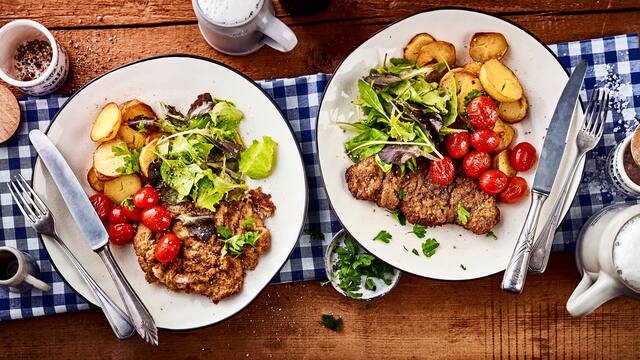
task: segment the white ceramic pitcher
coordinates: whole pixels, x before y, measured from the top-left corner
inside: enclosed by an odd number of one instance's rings
[[[581,317],[587,315],[604,303],[616,297],[625,296],[640,298],[640,265],[636,268],[629,264],[628,257],[633,257],[633,254],[640,254],[640,205],[617,204],[604,208],[592,216],[587,222],[580,233],[576,249],[576,259],[579,269],[583,274],[582,279],[568,300],[566,307],[569,313],[575,317]],[[623,255],[620,250],[619,246],[625,246]],[[640,259],[636,259],[636,263],[640,264]]]

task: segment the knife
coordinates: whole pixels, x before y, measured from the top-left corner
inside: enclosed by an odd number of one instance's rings
[[[157,329],[153,319],[122,273],[115,261],[107,245],[108,237],[106,230],[81,186],[71,169],[59,151],[47,136],[41,130],[32,130],[29,134],[30,141],[39,155],[57,186],[72,216],[79,228],[82,235],[93,251],[97,253],[105,264],[117,288],[121,298],[137,332],[144,340],[153,345],[158,345]]]
[[[550,193],[565,149],[567,133],[573,117],[573,113],[586,72],[587,66],[586,61],[581,61],[574,70],[561,94],[547,131],[532,188],[532,202],[526,217],[524,225],[504,274],[501,286],[503,290],[516,293],[521,293],[524,285],[538,220],[542,206]]]

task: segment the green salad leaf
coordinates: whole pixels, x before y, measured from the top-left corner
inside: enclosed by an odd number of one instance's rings
[[[240,154],[239,168],[241,172],[253,179],[261,179],[269,176],[276,162],[277,148],[277,143],[271,138],[267,136],[264,136],[261,141],[254,140],[251,145]]]
[[[371,85],[362,80],[358,80],[358,87],[360,98],[364,104],[374,110],[379,114],[389,120],[389,117],[386,113],[378,97],[378,95]]]

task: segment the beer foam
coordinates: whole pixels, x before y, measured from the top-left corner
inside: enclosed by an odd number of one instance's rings
[[[633,289],[640,292],[640,214],[626,223],[619,232],[614,245],[613,254],[613,258],[616,270],[623,280]]]
[[[230,25],[239,24],[251,18],[259,9],[261,0],[198,0],[198,4],[207,19],[217,24]]]

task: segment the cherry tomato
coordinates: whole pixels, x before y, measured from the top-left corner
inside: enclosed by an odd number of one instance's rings
[[[468,177],[473,178],[478,178],[485,171],[490,168],[491,164],[491,158],[487,153],[483,152],[476,151],[472,151],[465,156],[463,162],[463,170]]]
[[[89,199],[99,217],[103,221],[107,221],[108,217],[111,210],[111,202],[105,194],[101,193],[97,193],[89,197]]]
[[[155,252],[155,258],[162,263],[168,263],[174,260],[177,256],[180,250],[181,244],[181,239],[173,233],[167,233],[161,237],[156,245]]]
[[[526,196],[529,192],[527,181],[523,178],[518,176],[511,176],[508,180],[506,188],[498,195],[500,201],[504,203],[514,203],[519,201]]]
[[[134,237],[135,231],[132,225],[128,223],[120,223],[116,224],[110,224],[107,230],[109,237],[110,242],[117,245],[122,245],[127,243],[131,241]]]
[[[479,183],[481,190],[488,194],[493,195],[498,194],[506,188],[508,181],[508,177],[502,172],[498,170],[492,169],[486,171],[480,176]]]
[[[154,206],[158,204],[159,200],[159,196],[156,190],[149,186],[145,186],[140,189],[134,194],[132,199],[133,203],[136,207],[145,209]]]
[[[500,145],[501,139],[499,135],[492,130],[484,129],[480,129],[473,132],[470,139],[471,144],[475,149],[479,151],[488,153],[493,151]]]
[[[526,171],[532,168],[536,160],[536,149],[530,143],[526,142],[522,142],[515,146],[511,152],[510,159],[511,164],[513,168],[519,171]]]
[[[455,174],[455,169],[452,160],[446,156],[442,159],[436,160],[432,160],[430,164],[430,171],[429,175],[432,181],[437,184],[442,185],[446,185],[452,182],[454,178]]]
[[[130,208],[127,206],[122,206],[124,212],[128,218],[138,223],[141,219],[142,213],[142,209],[134,207]]]
[[[153,231],[157,232],[166,230],[170,226],[171,220],[171,216],[168,211],[164,208],[160,206],[154,206],[147,209],[143,210],[141,220],[144,225]]]
[[[459,133],[454,133],[447,136],[446,143],[446,148],[449,155],[453,158],[457,159],[461,158],[465,156],[469,150],[470,145],[469,136],[468,132],[463,132]]]
[[[108,216],[108,219],[111,224],[117,224],[124,223],[128,222],[129,218],[127,216],[125,211],[124,210],[124,206],[120,205],[119,205],[112,208]]]
[[[469,121],[472,126],[477,129],[493,129],[496,122],[499,117],[497,107],[494,101],[489,96],[478,96],[469,102],[466,107],[466,111],[469,118]]]

